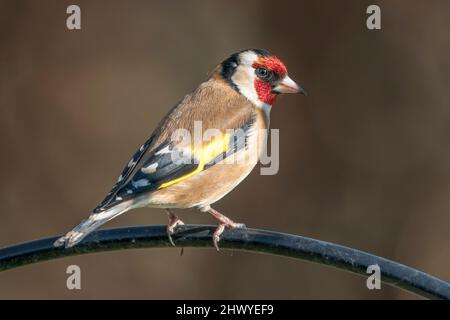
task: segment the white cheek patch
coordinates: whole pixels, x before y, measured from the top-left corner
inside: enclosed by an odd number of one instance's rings
[[[255,78],[254,71],[252,67],[244,66],[240,65],[236,70],[232,78],[232,80],[238,88],[241,94],[247,98],[254,103],[258,105],[261,103],[258,98],[258,96],[254,86],[254,82]]]
[[[241,54],[241,58],[240,65],[236,69],[231,79],[238,88],[241,94],[258,106],[262,106],[262,102],[259,100],[254,84],[256,77],[255,70],[252,66],[257,59],[257,55],[251,52],[245,52]]]

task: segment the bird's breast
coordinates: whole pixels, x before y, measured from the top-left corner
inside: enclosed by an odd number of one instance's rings
[[[177,208],[199,207],[208,205],[216,202],[232,190],[244,179],[248,176],[259,160],[261,153],[265,150],[267,138],[267,131],[269,127],[269,116],[270,108],[265,110],[261,108],[255,108],[255,121],[252,122],[246,142],[246,146],[234,153],[232,157],[227,157],[208,168],[188,178],[160,190],[153,192],[150,198],[150,206],[172,207]]]

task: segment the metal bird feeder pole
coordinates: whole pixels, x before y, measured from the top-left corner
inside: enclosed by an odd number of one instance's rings
[[[423,297],[433,299],[450,299],[450,284],[425,273],[387,259],[347,247],[324,241],[293,235],[265,230],[251,229],[243,229],[229,230],[224,233],[219,244],[222,250],[235,250],[283,256],[313,262],[368,277],[367,268],[372,265],[379,265],[382,283],[411,292]],[[54,237],[32,241],[0,249],[0,271],[6,270],[34,263],[70,256],[106,251],[145,248],[153,248],[172,247],[166,233],[166,226],[160,225],[132,227],[95,231],[79,244],[72,248],[54,248],[53,243],[59,237]],[[204,225],[186,225],[178,228],[173,237],[177,247],[204,247],[213,248],[213,243],[211,237],[216,227]]]

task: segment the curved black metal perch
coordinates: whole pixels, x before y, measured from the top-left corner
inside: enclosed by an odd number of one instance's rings
[[[310,261],[348,271],[367,277],[366,270],[369,265],[379,264],[381,271],[381,279],[383,283],[411,292],[423,297],[434,299],[450,299],[450,284],[427,274],[401,264],[354,249],[327,242],[299,236],[263,230],[251,229],[236,229],[224,233],[220,243],[221,249],[228,249],[248,251],[285,256]],[[97,231],[93,233],[77,246],[69,249],[59,248],[54,248],[53,243],[57,237],[33,241],[0,249],[0,271],[6,270],[33,263],[74,255],[113,250],[160,247],[171,247],[166,234],[166,227],[161,225],[155,226],[132,227]],[[186,225],[179,228],[174,236],[175,243],[180,247],[212,247],[211,235],[216,226],[196,225]]]

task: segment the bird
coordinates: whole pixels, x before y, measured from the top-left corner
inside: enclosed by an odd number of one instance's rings
[[[245,49],[230,55],[209,73],[208,78],[169,111],[150,136],[133,155],[109,193],[87,218],[66,234],[55,241],[54,246],[69,248],[77,244],[97,228],[131,209],[149,207],[164,209],[168,214],[167,235],[170,242],[175,247],[172,237],[178,227],[185,223],[174,213],[174,209],[196,208],[213,216],[218,221],[218,225],[212,235],[213,244],[218,251],[220,238],[225,229],[245,228],[244,224],[235,222],[210,206],[226,195],[248,176],[258,162],[267,140],[271,108],[280,94],[295,93],[306,94],[305,89],[289,77],[286,66],[280,59],[263,49]]]

